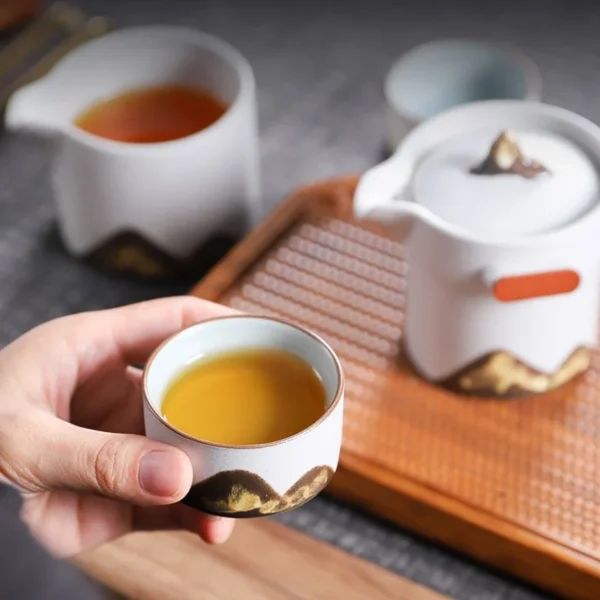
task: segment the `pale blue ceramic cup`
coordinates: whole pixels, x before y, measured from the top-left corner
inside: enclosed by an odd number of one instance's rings
[[[518,51],[477,40],[449,39],[429,42],[411,49],[394,63],[387,76],[385,83],[385,93],[387,105],[387,138],[388,150],[394,151],[407,132],[422,121],[454,106],[476,101],[502,99],[541,100],[541,74],[533,61]]]

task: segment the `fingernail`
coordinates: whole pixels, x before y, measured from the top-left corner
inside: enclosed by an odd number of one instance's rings
[[[234,525],[233,520],[223,518],[218,521],[213,523],[213,540],[212,540],[214,544],[222,544],[226,542],[230,537],[233,531]]]
[[[234,526],[234,520],[220,517],[211,520],[205,519],[203,515],[197,522],[196,529],[204,541],[210,544],[217,545],[226,542],[231,536]]]
[[[138,475],[140,485],[145,492],[154,496],[163,497],[172,497],[177,496],[182,484],[182,458],[177,452],[159,451],[152,451],[142,457],[139,468]]]

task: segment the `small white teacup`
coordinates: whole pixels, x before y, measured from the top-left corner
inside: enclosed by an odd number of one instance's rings
[[[143,383],[145,429],[148,437],[176,446],[187,453],[193,465],[193,486],[183,502],[204,513],[235,518],[264,516],[282,512],[298,507],[314,497],[328,484],[337,468],[342,440],[344,379],[339,359],[327,343],[312,332],[277,319],[255,316],[236,315],[209,320],[192,326],[172,336],[156,350],[146,365]],[[270,443],[234,446],[215,443],[195,438],[175,428],[163,418],[162,403],[168,386],[186,367],[203,357],[245,349],[274,348],[292,353],[312,367],[320,377],[326,390],[326,407],[323,415],[314,423],[296,435]]]
[[[541,97],[542,78],[538,68],[531,59],[519,51],[483,41],[467,39],[442,39],[428,42],[414,47],[399,58],[389,70],[385,83],[385,94],[387,105],[387,149],[392,153],[408,132],[421,122],[457,105],[484,100],[511,99],[539,101]]]

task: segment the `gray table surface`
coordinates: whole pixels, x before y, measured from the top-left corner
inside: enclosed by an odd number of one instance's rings
[[[258,82],[266,211],[297,184],[346,172],[361,171],[380,160],[383,136],[382,79],[393,59],[411,45],[439,36],[473,36],[517,44],[539,63],[544,77],[544,100],[570,108],[600,123],[600,13],[591,2],[565,3],[554,0],[489,2],[369,1],[179,0],[79,0],[79,5],[91,12],[113,17],[119,25],[170,23],[198,27],[233,42],[252,61]],[[102,275],[64,255],[54,230],[53,203],[48,183],[48,155],[36,141],[4,135],[0,136],[0,344],[5,344],[36,324],[67,313],[122,304],[182,290],[163,286],[135,284]],[[410,534],[321,498],[281,518],[284,522],[454,598],[464,600],[537,600],[548,597]]]

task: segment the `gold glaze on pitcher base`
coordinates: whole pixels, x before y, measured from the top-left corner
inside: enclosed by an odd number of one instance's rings
[[[128,230],[119,233],[101,243],[87,255],[82,258],[99,270],[122,275],[137,279],[154,281],[180,277],[196,273],[202,273],[219,260],[233,247],[237,238],[233,235],[223,233],[214,235],[204,243],[186,260],[177,259],[156,244],[152,242],[136,231]]]

